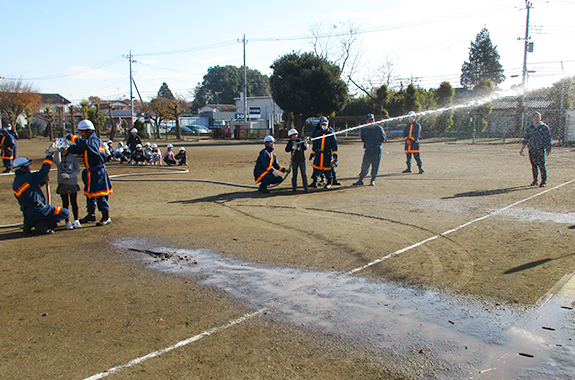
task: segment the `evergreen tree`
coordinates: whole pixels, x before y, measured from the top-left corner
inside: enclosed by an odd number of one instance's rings
[[[471,89],[483,78],[490,79],[496,86],[505,80],[502,67],[499,61],[500,56],[496,49],[498,47],[492,44],[488,29],[484,27],[478,34],[474,42],[472,42],[469,51],[469,61],[465,61],[462,67],[462,73],[460,77],[460,82],[466,89]]]
[[[301,131],[307,118],[312,116],[329,115],[342,109],[347,101],[347,87],[345,83],[340,77],[340,68],[334,64],[312,53],[291,53],[277,59],[272,65],[273,73],[270,79],[271,90],[274,101],[286,112],[293,112],[296,129]]]
[[[450,83],[445,81],[440,84],[440,86],[436,92],[437,99],[437,103],[438,107],[443,108],[447,108],[451,106],[453,102],[453,98],[455,94],[455,90],[453,88]],[[438,132],[445,132],[450,130],[453,125],[453,110],[449,109],[438,114],[436,128]]]
[[[158,92],[157,97],[166,99],[170,100],[174,100],[175,98],[173,94],[166,83],[164,82],[160,88]]]

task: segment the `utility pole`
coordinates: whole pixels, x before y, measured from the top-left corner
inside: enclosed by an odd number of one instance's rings
[[[133,61],[133,56],[130,49],[129,55],[127,56],[122,56],[129,59],[129,63],[130,91],[130,112],[131,110],[130,123],[131,123],[130,127],[132,127],[134,123],[134,109],[132,83],[133,85],[132,67],[132,63],[137,61]]]
[[[245,35],[244,33],[242,43],[243,41],[243,59],[244,81],[244,129],[247,129],[247,120],[248,116],[247,101],[247,77],[246,56],[246,42]]]
[[[522,82],[522,111],[521,122],[523,133],[525,128],[526,104],[526,90],[528,70],[527,69],[527,54],[529,50],[530,45],[529,40],[530,40],[529,31],[529,26],[530,10],[533,6],[529,0],[525,0],[526,8],[527,9],[526,22],[524,42],[524,55],[523,59]]]

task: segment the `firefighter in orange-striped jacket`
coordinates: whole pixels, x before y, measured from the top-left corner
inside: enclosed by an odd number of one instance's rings
[[[2,173],[7,173],[11,172],[12,168],[12,162],[15,158],[16,146],[15,138],[9,132],[6,128],[0,128],[0,155],[3,161],[5,169]]]
[[[29,166],[33,162],[24,157],[19,157],[14,160],[13,165],[15,172],[15,176],[13,184],[13,191],[14,195],[18,201],[24,217],[24,233],[30,233],[32,228],[44,234],[52,234],[55,227],[59,221],[67,219],[70,213],[68,209],[47,204],[43,193],[40,187],[45,184],[52,164],[52,155],[48,154],[44,160],[40,171],[31,172]]]
[[[254,172],[255,183],[260,185],[257,191],[264,193],[270,193],[266,186],[273,184],[277,184],[283,182],[283,177],[274,175],[274,169],[278,170],[284,173],[289,173],[289,169],[284,168],[278,163],[276,155],[273,153],[275,140],[272,136],[266,136],[264,140],[265,148],[261,150],[257,159],[253,174]]]
[[[323,188],[330,188],[334,180],[334,171],[332,163],[337,162],[338,157],[337,146],[337,141],[332,129],[329,128],[329,122],[327,118],[322,116],[319,122],[321,128],[318,131],[317,135],[313,136],[313,144],[312,151],[310,155],[310,160],[313,160],[313,165],[312,182],[309,187],[317,188],[317,180],[322,172],[326,175],[327,183]],[[327,137],[321,137],[327,135]]]
[[[413,155],[419,169],[419,174],[425,173],[422,167],[422,162],[420,156],[420,145],[419,140],[421,132],[421,128],[420,124],[416,122],[416,116],[414,111],[410,111],[408,114],[408,119],[409,123],[404,129],[403,134],[403,138],[405,141],[405,145],[404,152],[406,153],[407,159],[406,163],[408,168],[402,172],[405,173],[411,173],[411,159]]]
[[[96,221],[95,210],[97,206],[102,215],[101,220],[95,224],[99,226],[110,224],[112,221],[109,216],[109,208],[108,197],[112,192],[112,185],[105,168],[106,150],[103,142],[94,134],[95,129],[91,121],[87,120],[82,120],[78,125],[77,131],[82,137],[68,134],[66,138],[74,144],[68,147],[69,153],[76,154],[83,154],[83,161],[85,168],[82,172],[82,179],[84,183],[84,194],[87,198],[87,209],[88,213],[85,218],[80,219],[81,223]]]

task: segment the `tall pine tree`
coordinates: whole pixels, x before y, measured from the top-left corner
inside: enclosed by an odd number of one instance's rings
[[[476,41],[472,42],[469,51],[469,61],[465,61],[462,67],[462,73],[460,78],[460,82],[466,89],[472,89],[483,78],[489,79],[494,85],[498,85],[505,80],[502,66],[499,61],[500,56],[496,49],[498,47],[492,44],[489,33],[486,27],[483,27],[476,37]]]

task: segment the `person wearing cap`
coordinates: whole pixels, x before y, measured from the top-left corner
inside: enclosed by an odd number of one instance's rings
[[[551,134],[548,126],[542,122],[542,117],[539,112],[535,112],[532,116],[532,124],[528,127],[527,127],[519,154],[523,156],[524,147],[528,146],[529,152],[529,156],[532,168],[533,181],[529,186],[538,186],[538,174],[541,173],[541,181],[538,187],[545,187],[547,183],[547,172],[545,164],[546,157],[550,154],[552,146]]]
[[[321,173],[324,173],[327,180],[327,182],[324,188],[330,188],[332,184],[340,184],[337,180],[334,182],[334,166],[332,166],[332,162],[337,162],[338,157],[337,146],[337,141],[335,137],[333,129],[329,128],[329,120],[325,117],[321,117],[319,122],[320,128],[319,132],[317,133],[313,142],[312,151],[310,155],[310,160],[313,160],[313,170],[311,187],[317,188],[317,180]]]
[[[175,156],[173,152],[173,146],[172,144],[168,144],[166,148],[168,149],[164,152],[163,159],[165,163],[169,166],[176,165],[177,163]]]
[[[157,144],[156,145],[155,143],[151,145],[152,151],[150,165],[157,165],[161,166],[162,164],[162,153]]]
[[[188,166],[186,151],[184,147],[180,147],[179,150],[178,154],[175,155],[175,159],[177,160],[178,164],[179,165],[183,165]]]
[[[138,163],[142,162],[142,166],[146,161],[146,160],[143,149],[142,144],[138,144],[136,145],[136,149],[133,153],[133,157],[132,161],[134,165],[138,165]]]
[[[130,130],[130,136],[128,136],[126,144],[130,150],[131,154],[131,160],[132,158],[133,160],[137,144],[142,144],[142,142],[140,136],[138,135],[138,131],[135,127]]]
[[[308,143],[300,138],[297,130],[292,128],[288,131],[288,135],[289,139],[285,149],[286,152],[292,152],[291,159],[293,171],[292,178],[292,189],[295,193],[297,186],[297,180],[298,168],[301,172],[302,180],[305,192],[308,192],[308,185],[307,181],[305,159],[305,155],[304,151],[309,147]]]
[[[87,216],[79,220],[82,223],[96,221],[95,209],[98,208],[102,215],[101,220],[96,223],[97,226],[109,225],[112,221],[109,215],[109,209],[108,196],[113,193],[112,185],[106,170],[105,165],[106,154],[104,144],[95,133],[95,129],[91,121],[87,120],[82,120],[78,125],[77,132],[81,136],[68,134],[65,138],[74,144],[69,146],[68,151],[73,154],[82,154],[85,168],[82,172],[82,178],[84,185],[84,193],[87,203]]]
[[[371,173],[370,186],[375,186],[375,180],[378,174],[382,153],[382,143],[386,141],[386,136],[385,132],[381,126],[375,123],[375,119],[373,114],[367,114],[366,119],[367,127],[362,128],[360,133],[362,142],[363,142],[364,152],[361,169],[359,176],[359,180],[352,185],[356,186],[363,185],[363,180],[367,175],[371,165]]]
[[[148,142],[147,141],[144,145],[144,150],[143,148],[145,160],[145,164],[150,164],[150,163],[152,159],[152,151],[151,144]]]
[[[5,169],[2,173],[10,173],[12,169],[12,163],[15,157],[16,143],[15,139],[9,132],[6,128],[0,128],[0,155],[2,159]]]
[[[113,157],[114,148],[113,147],[113,142],[112,140],[108,140],[105,146],[106,152],[106,162],[108,162],[112,161]]]
[[[42,234],[52,234],[54,228],[59,221],[67,219],[70,213],[68,209],[62,207],[46,204],[46,199],[40,187],[47,183],[49,173],[53,162],[52,157],[52,152],[44,158],[40,171],[31,172],[29,167],[32,161],[24,157],[19,157],[14,160],[15,177],[13,183],[13,193],[19,203],[24,219],[23,229],[25,233],[30,233],[33,227]]]
[[[279,165],[275,153],[273,153],[275,140],[273,137],[268,135],[264,140],[265,148],[261,150],[256,161],[253,173],[255,179],[255,183],[259,185],[258,191],[264,193],[270,193],[266,186],[281,183],[284,179],[280,176],[275,174],[274,169],[278,170],[284,173],[289,173],[289,170]]]
[[[15,128],[9,123],[8,122],[7,127],[8,133],[12,135],[15,141],[19,139],[19,135]]]
[[[408,116],[408,123],[403,132],[403,138],[405,141],[404,151],[406,154],[407,159],[406,163],[408,168],[402,172],[405,173],[411,173],[411,160],[413,155],[419,169],[419,174],[425,173],[422,167],[422,162],[420,156],[420,144],[419,140],[421,132],[421,125],[416,122],[416,115],[414,111],[409,111]]]

